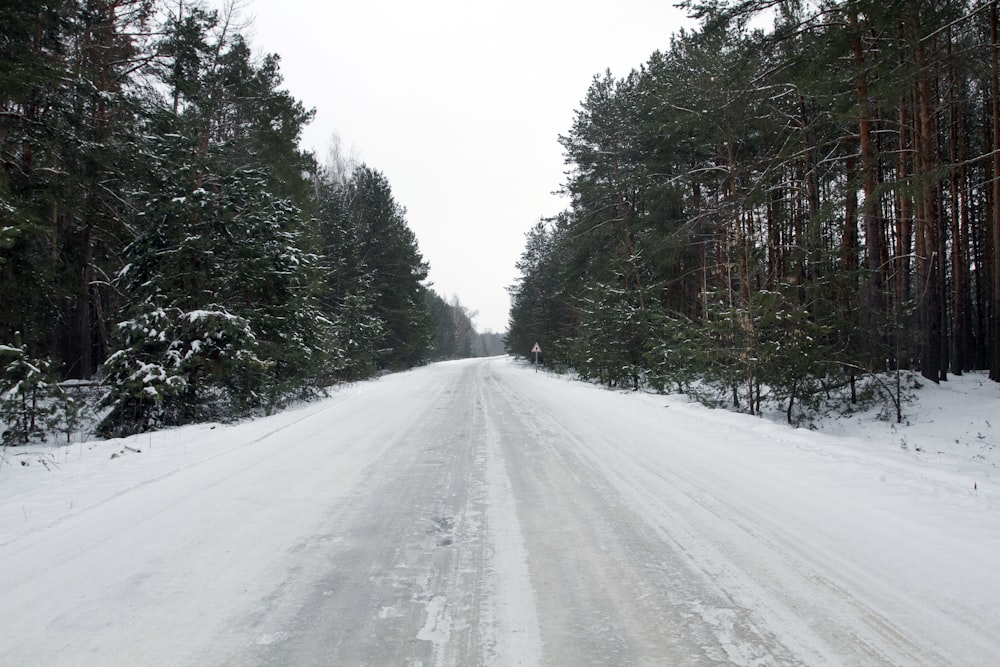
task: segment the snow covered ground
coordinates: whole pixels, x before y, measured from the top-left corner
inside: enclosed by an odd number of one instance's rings
[[[194,426],[121,440],[5,449],[0,467],[0,665],[373,664],[440,665],[489,664],[1000,665],[1000,506],[995,472],[1000,461],[1000,386],[977,373],[921,388],[902,426],[863,415],[823,422],[819,433],[696,405],[680,397],[608,392],[496,359],[441,364],[344,388],[325,401],[243,424]]]

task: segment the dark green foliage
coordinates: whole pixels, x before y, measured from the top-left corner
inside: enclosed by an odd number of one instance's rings
[[[144,233],[124,251],[127,263],[116,282],[119,291],[132,297],[116,337],[119,351],[110,358],[106,368],[112,389],[107,402],[114,408],[101,427],[106,434],[227,416],[239,416],[253,409],[271,410],[332,375],[327,356],[333,342],[331,325],[321,314],[312,290],[316,280],[313,256],[300,250],[299,211],[288,201],[270,196],[264,175],[254,172],[206,175],[197,169],[181,169],[146,202]]]
[[[0,421],[5,427],[0,440],[5,444],[21,444],[36,440],[45,440],[48,433],[58,430],[68,433],[75,427],[79,416],[79,405],[60,388],[49,360],[30,357],[23,347],[0,345]]]
[[[426,362],[430,335],[430,321],[425,306],[423,281],[427,276],[428,268],[421,257],[415,237],[405,222],[405,211],[394,199],[387,180],[380,172],[363,165],[354,171],[346,187],[348,220],[356,231],[355,242],[359,265],[370,278],[368,287],[372,295],[372,312],[382,324],[382,334],[377,355],[378,367],[396,371]]]
[[[634,294],[611,285],[599,283],[587,288],[579,306],[578,335],[573,339],[570,351],[571,365],[582,377],[595,380],[610,387],[626,387],[637,389],[645,377],[646,346],[648,339],[648,329],[647,312],[639,306]]]
[[[362,263],[359,254],[358,231],[348,216],[348,190],[344,181],[326,174],[316,181],[317,199],[316,203],[318,260],[320,271],[320,284],[317,296],[320,310],[333,325],[334,342],[331,348],[333,379],[352,381],[371,376],[377,369],[378,352],[384,333],[384,324],[374,312],[374,293],[371,286],[372,276]]]
[[[382,173],[360,164],[347,172],[341,169],[318,179],[318,240],[324,277],[319,296],[322,310],[334,324],[340,362],[336,375],[339,379],[352,380],[367,376],[378,370],[397,370],[421,364],[429,359],[431,322],[425,299],[427,290],[423,284],[428,268],[420,254],[416,239],[406,223],[404,210],[394,199],[388,182]]]
[[[113,251],[125,230],[127,203],[122,193],[130,168],[135,115],[126,81],[138,58],[137,39],[148,19],[151,3],[140,0],[116,3],[115,9],[106,3],[91,3],[84,12],[77,2],[33,3],[8,3],[3,10],[2,56],[0,60],[0,224],[4,292],[15,291],[19,296],[0,306],[0,326],[7,341],[15,328],[23,329],[30,349],[56,358],[60,374],[81,377],[91,374],[105,351],[105,314],[115,306],[115,295],[107,289],[107,276],[115,271]]]
[[[474,313],[470,313],[459,301],[456,296],[450,303],[446,301],[432,289],[427,289],[425,296],[426,307],[429,314],[433,333],[430,348],[430,358],[434,360],[459,359],[480,356],[486,352],[480,344],[479,337],[475,330],[473,322]]]
[[[1000,278],[1000,231],[999,156],[1000,68],[991,56],[993,15],[969,3],[831,3],[814,6],[749,2],[689,3],[704,24],[694,33],[681,32],[637,70],[618,80],[608,73],[595,77],[568,133],[561,138],[567,161],[570,211],[529,233],[512,294],[509,351],[529,358],[532,342],[541,341],[551,363],[607,385],[679,390],[756,414],[767,406],[782,408],[790,422],[805,420],[823,401],[860,402],[859,383],[911,368],[935,381],[970,368],[1000,367],[992,358]],[[751,31],[749,20],[766,9],[774,10],[774,29]]]
[[[520,357],[531,358],[531,351],[535,343],[539,343],[544,352],[546,364],[554,368],[565,368],[570,361],[571,353],[569,346],[575,336],[579,317],[568,278],[568,232],[571,216],[565,215],[553,220],[541,221],[526,234],[526,247],[516,266],[521,274],[518,282],[509,287],[512,305],[506,344],[507,353]]]
[[[334,327],[335,335],[332,348],[338,356],[333,360],[332,369],[335,379],[346,381],[354,381],[370,377],[378,371],[379,344],[384,338],[383,322],[373,313],[373,302],[370,289],[361,284],[357,293],[347,293],[340,301],[336,309]]]
[[[167,426],[211,419],[226,419],[246,413],[256,388],[264,386],[259,376],[268,369],[268,364],[255,355],[256,339],[247,321],[217,306],[213,309],[185,311],[175,307],[160,308],[148,303],[148,310],[137,312],[133,319],[120,324],[117,339],[119,350],[106,361],[104,367],[111,390],[103,404],[111,410],[99,426],[99,433],[106,437],[121,436]]]
[[[271,411],[333,383],[367,377],[381,369],[402,369],[429,359],[429,317],[424,303],[427,268],[385,177],[370,168],[339,169],[337,178],[323,176],[313,157],[298,148],[301,131],[314,115],[283,89],[278,55],[254,56],[244,38],[232,30],[235,20],[189,2],[155,8],[151,0],[116,2],[9,3],[0,9],[0,285],[7,296],[0,302],[0,343],[27,359],[53,358],[50,374],[67,378],[104,378],[108,413],[100,428],[106,435],[122,435],[158,426]],[[37,403],[69,416],[71,404],[52,393]],[[41,437],[42,430],[21,429],[16,437]],[[59,387],[47,379],[33,393]],[[42,371],[42,361],[23,362]],[[40,422],[9,416],[19,424]]]

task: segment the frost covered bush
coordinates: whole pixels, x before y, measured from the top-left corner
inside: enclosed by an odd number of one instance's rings
[[[32,441],[43,441],[54,431],[71,432],[79,420],[79,404],[59,387],[50,360],[32,358],[23,347],[0,345],[0,363],[2,367],[0,378],[0,420],[4,425],[2,440],[4,444],[23,444]]]
[[[111,437],[149,430],[164,425],[176,425],[200,420],[225,418],[242,410],[262,380],[260,376],[267,366],[253,351],[255,337],[246,319],[230,314],[221,307],[186,312],[176,308],[153,307],[118,325],[120,348],[104,364],[111,390],[103,404],[110,410],[97,429],[103,436]]]
[[[143,200],[143,231],[125,251],[126,264],[115,278],[116,288],[131,296],[115,333],[111,354],[102,367],[111,391],[104,404],[109,410],[98,431],[109,438],[166,426],[209,420],[232,420],[260,410],[266,412],[307,393],[327,371],[326,355],[331,327],[315,304],[316,257],[302,249],[309,244],[297,228],[299,212],[289,200],[269,195],[267,174],[251,170],[210,170],[213,164],[193,165],[164,174],[164,182]]]

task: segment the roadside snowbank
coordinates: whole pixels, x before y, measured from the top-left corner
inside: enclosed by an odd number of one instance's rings
[[[84,508],[95,506],[149,483],[260,440],[322,413],[365,391],[373,382],[348,385],[336,391],[331,398],[298,406],[269,417],[229,425],[206,423],[136,435],[131,437],[61,444],[46,443],[0,448],[0,548],[22,534],[58,523]]]

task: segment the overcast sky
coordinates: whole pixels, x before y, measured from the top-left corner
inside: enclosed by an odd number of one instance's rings
[[[448,300],[456,294],[464,306],[479,313],[475,320],[478,330],[505,331],[510,307],[506,287],[514,281],[525,234],[538,220],[567,208],[567,202],[553,194],[563,183],[565,167],[558,135],[566,133],[594,75],[609,69],[619,77],[640,66],[654,50],[668,48],[670,35],[686,23],[682,13],[668,1],[644,0],[508,0],[502,3],[449,0],[251,0],[244,11],[255,19],[250,33],[256,51],[279,53],[287,89],[308,108],[316,108],[316,119],[304,134],[305,147],[324,160],[334,134],[365,163],[385,174],[430,266],[433,288]]]

